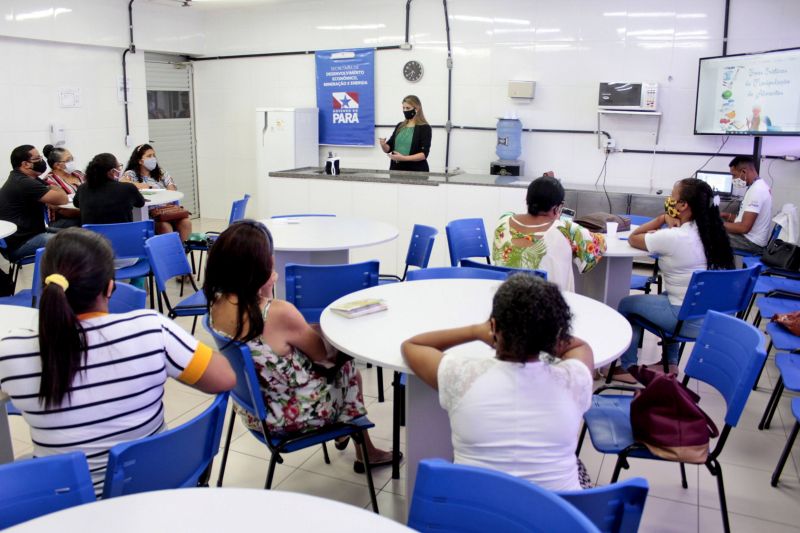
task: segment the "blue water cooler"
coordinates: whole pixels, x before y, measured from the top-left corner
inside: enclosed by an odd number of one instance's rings
[[[490,174],[495,175],[520,176],[524,175],[524,162],[518,159],[522,150],[521,143],[522,125],[520,120],[515,118],[499,118],[497,125],[497,139],[496,154],[499,159],[490,163]]]

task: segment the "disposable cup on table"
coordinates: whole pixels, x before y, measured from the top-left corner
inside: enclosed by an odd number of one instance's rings
[[[618,222],[614,222],[608,221],[610,222],[606,222],[606,234],[608,240],[617,239]]]

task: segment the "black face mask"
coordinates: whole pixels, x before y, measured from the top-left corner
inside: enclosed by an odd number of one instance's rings
[[[404,117],[408,120],[412,119],[416,116],[416,112],[415,108],[410,110],[405,110],[403,111]]]
[[[46,162],[42,159],[39,160],[34,162],[33,163],[32,170],[40,174],[44,173],[47,169],[47,167]]]

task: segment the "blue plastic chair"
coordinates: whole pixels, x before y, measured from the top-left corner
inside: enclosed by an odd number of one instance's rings
[[[214,457],[219,449],[228,398],[228,392],[218,395],[209,407],[195,418],[175,428],[145,438],[118,444],[110,449],[103,490],[103,499],[150,491],[194,487],[207,485]]]
[[[407,281],[412,281],[434,279],[470,279],[505,280],[508,276],[507,272],[498,271],[482,268],[456,267],[437,267],[411,271],[407,275]]]
[[[126,313],[132,311],[146,308],[147,293],[143,290],[126,283],[120,282],[116,282],[114,291],[109,301],[109,312],[113,314],[118,313]]]
[[[632,314],[626,316],[630,322],[640,325],[643,329],[652,333],[662,339],[662,360],[664,371],[668,373],[668,364],[666,352],[669,343],[680,343],[681,355],[686,342],[693,342],[695,337],[680,333],[684,322],[704,318],[709,311],[716,311],[727,314],[744,314],[749,304],[753,289],[759,274],[760,265],[745,269],[695,271],[692,275],[683,303],[678,314],[678,323],[673,331],[667,331],[639,315]],[[611,364],[605,383],[609,383],[613,378],[613,371],[616,365],[616,361]],[[641,344],[641,339],[637,339]]]
[[[800,298],[800,278],[784,277],[776,274],[769,268],[763,265],[760,260],[749,263],[749,266],[762,265],[762,270],[753,290],[753,294],[745,316],[749,316],[751,310],[754,305],[758,306],[765,296],[769,297],[774,296],[780,297],[784,296]],[[754,320],[754,324],[758,327],[761,317],[758,313]],[[794,273],[800,275],[800,273]]]
[[[779,296],[765,296],[756,300],[757,312],[753,322],[756,327],[759,327],[763,319],[770,321],[775,314],[787,313],[800,310],[800,292],[790,297],[789,293],[773,292],[767,294],[775,294]],[[759,286],[757,281],[756,286]]]
[[[305,213],[300,214],[295,214],[275,215],[271,216],[272,219],[289,218],[315,217],[334,217],[337,215],[331,214],[327,214]]]
[[[787,330],[785,328],[774,322],[769,322],[766,327],[765,330],[770,339],[767,351],[769,353],[773,347],[778,351],[789,352],[796,352],[800,351],[800,338]]]
[[[297,307],[308,323],[318,323],[322,311],[330,304],[341,297],[354,292],[377,285],[379,276],[379,261],[372,260],[360,263],[340,265],[313,265],[287,264],[285,271],[286,299]]]
[[[221,232],[206,232],[202,241],[187,241],[186,248],[190,253],[191,264],[193,273],[197,273],[199,279],[202,272],[203,255],[218,237]],[[229,217],[229,225],[245,218],[246,209],[250,198],[250,194],[245,194],[243,198],[232,202],[231,211]],[[199,251],[199,262],[197,268],[195,269],[194,251]]]
[[[394,275],[389,275],[381,274],[379,283],[384,284],[399,281],[405,281],[410,266],[414,266],[422,269],[427,268],[435,241],[435,238],[438,234],[438,230],[432,227],[418,224],[414,224],[405,262],[405,268],[402,277]]]
[[[12,280],[12,290],[15,290],[19,274],[23,266],[33,264],[35,260],[35,256],[33,255],[26,256],[18,260],[13,262],[8,259],[7,251],[7,244],[4,239],[0,238],[0,254],[9,261],[10,265],[9,274]]]
[[[36,250],[34,257],[34,269],[31,289],[24,289],[11,296],[0,298],[0,305],[12,305],[24,307],[38,307],[38,302],[42,289],[42,284],[40,270],[41,258],[44,252],[45,248],[43,247]]]
[[[485,227],[482,219],[478,218],[471,218],[469,219],[460,219],[449,222],[446,226],[446,234],[451,265],[454,267],[458,266],[460,260],[475,257],[485,258],[489,265],[491,252],[486,237]]]
[[[535,275],[547,281],[547,272],[542,270],[534,269],[528,269],[518,268],[496,265],[487,264],[467,259],[463,259],[459,262],[461,267],[484,269],[499,272],[505,272],[508,276],[515,273],[522,273]]]
[[[408,527],[421,532],[463,532],[496,531],[507,533],[560,532],[600,532],[598,528],[576,508],[555,494],[534,484],[506,473],[472,466],[452,464],[441,459],[426,459],[420,461],[409,514]]]
[[[137,263],[127,267],[116,269],[115,276],[117,280],[148,277],[150,287],[150,307],[155,309],[155,294],[153,274],[144,247],[146,240],[155,235],[153,220],[148,220],[127,223],[107,224],[84,224],[83,228],[102,234],[109,239],[117,259],[132,258],[137,258]]]
[[[159,312],[165,304],[170,318],[193,316],[192,334],[194,334],[198,317],[205,315],[208,307],[204,293],[198,289],[194,280],[191,276],[191,268],[179,236],[176,231],[149,238],[145,244],[145,250],[155,278],[155,282],[159,292],[158,302]],[[167,282],[178,276],[187,276],[193,289],[194,293],[180,301],[177,305],[173,306],[170,301],[167,292]]]
[[[733,254],[745,258],[760,258],[761,254],[750,252],[744,250],[740,250],[734,249]],[[782,228],[782,226],[778,224],[775,224],[768,240],[767,247],[769,243],[778,238]]]
[[[685,369],[684,384],[693,378],[705,383],[717,390],[725,399],[727,407],[724,426],[705,463],[709,471],[717,480],[724,530],[730,531],[721,467],[718,459],[732,430],[738,423],[759,370],[766,358],[764,335],[757,329],[738,318],[710,310],[705,319]],[[635,442],[630,421],[630,407],[633,395],[596,395],[592,398],[592,406],[584,415],[585,423],[579,439],[578,454],[587,429],[595,449],[602,453],[618,455],[611,482],[616,482],[622,468],[629,468],[628,458],[663,460],[653,454],[642,444]],[[679,462],[683,488],[688,487],[683,464]],[[627,390],[633,390],[628,387],[618,387]]]
[[[632,226],[633,225],[640,226],[652,220],[655,217],[646,216],[642,215],[628,214],[621,214],[617,216],[625,217],[629,219]]]
[[[557,494],[575,507],[594,523],[602,533],[634,533],[638,531],[649,488],[647,480],[643,478],[638,477],[615,483],[611,485],[583,490],[557,492]]]
[[[764,276],[770,276],[794,279],[800,279],[800,271],[781,269],[763,264],[760,257],[755,256],[753,257],[743,257],[743,265],[747,268],[758,265],[762,266],[761,275]]]
[[[87,461],[83,452],[71,452],[46,457],[17,461],[0,466],[0,530],[37,517],[79,505],[96,501]]]
[[[754,301],[758,311],[752,323],[758,328],[764,318],[769,321],[777,314],[788,313],[800,310],[800,287],[796,287],[796,292],[786,292],[782,290],[772,291]],[[800,348],[800,340],[774,324],[767,324],[767,332],[774,332],[778,338],[779,350],[792,350]],[[754,385],[753,391],[757,389],[763,370],[763,366]],[[774,341],[770,334],[770,343],[767,350],[768,357]],[[797,282],[783,278],[768,278],[778,281]],[[760,276],[756,284],[757,289],[765,276]],[[755,292],[752,299],[757,298]]]
[[[759,430],[768,429],[775,412],[784,389],[787,389],[794,392],[800,392],[800,355],[789,353],[778,353],[775,357],[775,364],[778,369],[780,374],[758,427]]]
[[[653,268],[653,273],[648,276],[636,274],[632,274],[630,284],[630,290],[641,290],[646,294],[650,294],[652,284],[657,284],[659,294],[661,291],[661,280],[658,274],[658,263],[656,258]],[[653,217],[631,214],[620,214],[617,216],[625,217],[629,219],[632,225],[640,226],[651,221]]]
[[[250,433],[270,450],[270,462],[264,489],[271,489],[276,465],[283,462],[281,454],[289,453],[317,445],[322,444],[326,464],[331,464],[325,443],[340,437],[350,436],[360,445],[364,462],[373,511],[378,514],[378,506],[369,459],[364,439],[364,432],[375,426],[365,415],[346,423],[334,423],[315,430],[297,433],[272,434],[266,423],[267,413],[262,394],[260,381],[257,375],[249,347],[245,344],[221,335],[210,327],[208,314],[203,319],[204,326],[212,336],[220,352],[228,360],[236,375],[236,385],[230,394],[236,404],[261,424],[261,431],[250,430]],[[232,403],[223,451],[223,455],[216,487],[222,486],[232,434],[233,427],[238,417]]]
[[[800,397],[792,398],[791,407],[792,413],[796,421],[791,431],[781,455],[771,478],[771,485],[776,488],[777,485],[784,466],[792,449],[795,440],[800,430]]]

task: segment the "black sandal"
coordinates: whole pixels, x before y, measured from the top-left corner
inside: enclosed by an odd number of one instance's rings
[[[359,474],[362,474],[366,472],[366,468],[363,462],[359,460],[355,460],[353,466],[354,471]],[[370,467],[373,468],[383,466],[391,465],[393,462],[393,457],[386,460],[378,462],[370,462]],[[399,457],[398,462],[403,460],[403,453],[399,451]]]
[[[338,439],[334,441],[334,445],[336,449],[342,451],[346,449],[349,443],[350,439],[350,437],[348,436],[341,440],[338,440]]]

